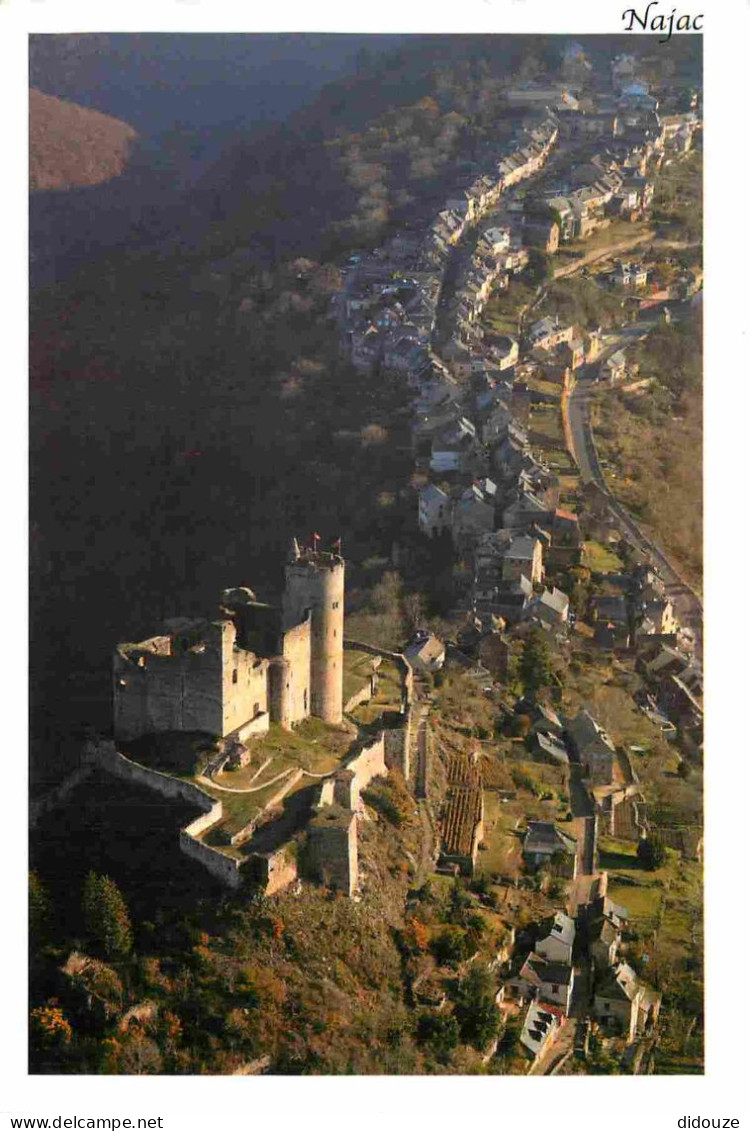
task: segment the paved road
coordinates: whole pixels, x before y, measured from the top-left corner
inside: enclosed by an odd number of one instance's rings
[[[613,495],[604,476],[598,459],[589,417],[589,398],[598,387],[595,380],[599,363],[628,342],[642,338],[659,321],[650,316],[622,329],[614,341],[610,342],[596,364],[582,367],[577,384],[569,399],[569,419],[575,457],[583,482],[594,482],[607,494],[611,514],[626,538],[657,567],[663,578],[681,623],[692,630],[695,640],[696,656],[702,660],[702,633],[703,609],[701,600],[684,581],[663,550],[643,532],[631,514]]]

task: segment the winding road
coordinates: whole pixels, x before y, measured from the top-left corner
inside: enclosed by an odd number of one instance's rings
[[[641,528],[630,513],[612,494],[601,469],[589,417],[589,400],[593,392],[603,387],[595,381],[600,364],[616,351],[631,342],[642,339],[660,322],[650,311],[649,316],[623,328],[609,344],[594,364],[584,366],[579,370],[577,383],[568,401],[568,412],[574,455],[583,483],[595,482],[607,496],[611,515],[626,539],[650,561],[663,577],[668,595],[672,601],[681,624],[691,630],[694,636],[696,657],[701,660],[703,647],[702,636],[703,609],[701,599],[686,582],[664,552]],[[680,304],[669,303],[670,307],[678,309]]]

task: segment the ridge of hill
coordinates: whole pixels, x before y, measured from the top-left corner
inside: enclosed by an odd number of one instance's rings
[[[32,88],[29,93],[29,176],[31,191],[61,190],[101,184],[118,176],[123,172],[138,135],[129,124],[113,117],[42,92]]]

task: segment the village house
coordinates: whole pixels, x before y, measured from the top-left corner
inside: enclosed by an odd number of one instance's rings
[[[562,911],[558,911],[549,919],[544,921],[540,926],[537,941],[534,948],[536,953],[549,961],[571,965],[576,932],[575,920]]]
[[[537,321],[531,326],[528,337],[528,345],[532,349],[550,350],[563,342],[570,342],[574,336],[574,329],[573,325],[565,326],[561,325],[558,315],[554,317],[548,316]]]
[[[561,1022],[560,1014],[555,1008],[532,1001],[529,1005],[525,1015],[519,1040],[522,1047],[535,1063],[541,1059],[555,1040],[560,1028]]]
[[[624,1034],[629,1044],[654,1025],[658,1017],[661,1003],[661,995],[642,982],[627,963],[621,962],[607,972],[596,987],[594,996],[593,1015],[605,1029]]]
[[[528,716],[531,724],[530,733],[544,733],[561,739],[564,731],[564,725],[558,713],[551,707],[543,703],[530,703],[524,699],[519,699],[515,705],[515,710]]]
[[[516,479],[522,470],[525,455],[529,452],[528,436],[524,429],[511,420],[506,427],[506,432],[498,444],[493,448],[492,457],[493,465],[503,480]]]
[[[510,496],[502,514],[503,527],[510,529],[525,529],[548,513],[547,502],[535,491],[525,486],[516,488],[510,492]]]
[[[452,526],[453,539],[456,544],[475,538],[481,534],[493,530],[495,522],[495,506],[497,490],[495,483],[490,478],[483,478],[475,482],[461,494],[453,509]]]
[[[517,624],[522,618],[525,610],[533,594],[533,584],[524,576],[519,577],[517,581],[509,581],[497,580],[494,575],[480,573],[475,581],[473,591],[477,607],[480,611],[500,617],[509,624]]]
[[[589,953],[597,969],[604,971],[615,965],[617,953],[621,942],[621,932],[618,927],[607,918],[603,916],[588,923],[587,929]]]
[[[566,733],[575,753],[583,768],[585,777],[594,785],[608,785],[612,783],[615,758],[615,749],[606,733],[586,710],[581,709],[575,717],[567,721]]]
[[[425,631],[418,631],[404,650],[404,654],[414,670],[423,674],[431,674],[441,669],[445,661],[445,645],[435,635]]]
[[[420,530],[429,537],[436,537],[451,527],[452,503],[450,497],[440,488],[434,484],[430,483],[420,489],[418,499],[418,518]]]
[[[631,261],[619,261],[611,277],[611,282],[614,287],[624,290],[631,290],[641,288],[647,284],[648,270],[643,264]]]
[[[558,249],[560,241],[560,226],[554,218],[545,219],[539,216],[524,218],[523,231],[523,239],[528,246],[539,249],[548,254],[554,254]]]
[[[567,749],[561,740],[546,732],[540,731],[531,735],[527,738],[527,744],[533,760],[544,764],[568,767],[569,763],[569,757]]]
[[[598,380],[603,380],[612,385],[623,380],[627,374],[627,363],[625,355],[622,350],[618,350],[600,364]]]
[[[551,591],[547,589],[533,598],[525,612],[525,618],[539,621],[546,627],[558,629],[568,624],[569,612],[569,597],[562,591],[554,587]]]
[[[525,535],[515,535],[503,551],[502,579],[506,581],[517,581],[522,575],[533,583],[541,583],[544,574],[542,558],[542,544],[539,539]]]
[[[477,647],[477,656],[480,662],[490,673],[494,679],[506,681],[508,676],[511,651],[510,640],[502,634],[500,627],[482,635]],[[496,618],[503,628],[506,623],[500,618]]]
[[[477,441],[476,430],[472,422],[462,415],[457,420],[441,430],[433,439],[431,448],[430,469],[438,473],[465,470],[468,466],[468,458],[476,449]]]
[[[679,623],[671,600],[667,598],[656,599],[636,602],[635,615],[635,638],[648,635],[675,635],[679,627]]]
[[[575,838],[563,832],[553,822],[534,820],[527,822],[527,830],[524,840],[522,853],[524,862],[530,869],[535,870],[541,867],[546,868],[554,874],[574,879],[577,872],[577,842]]]
[[[565,962],[550,961],[535,953],[529,953],[517,973],[506,981],[505,987],[508,998],[526,1002],[536,1001],[558,1006],[563,1012],[564,1016],[568,1017],[574,982],[574,971],[571,965]]]

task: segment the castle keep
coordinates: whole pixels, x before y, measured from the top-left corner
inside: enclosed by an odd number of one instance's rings
[[[198,731],[222,737],[264,732],[272,720],[287,729],[313,714],[332,724],[341,723],[343,682],[344,562],[340,554],[300,547],[294,540],[286,566],[286,582],[281,608],[258,601],[250,588],[227,589],[222,595],[219,616],[211,620],[174,619],[166,622],[162,633],[138,643],[121,643],[116,647],[113,664],[114,738],[130,741],[148,734],[173,731]]]

